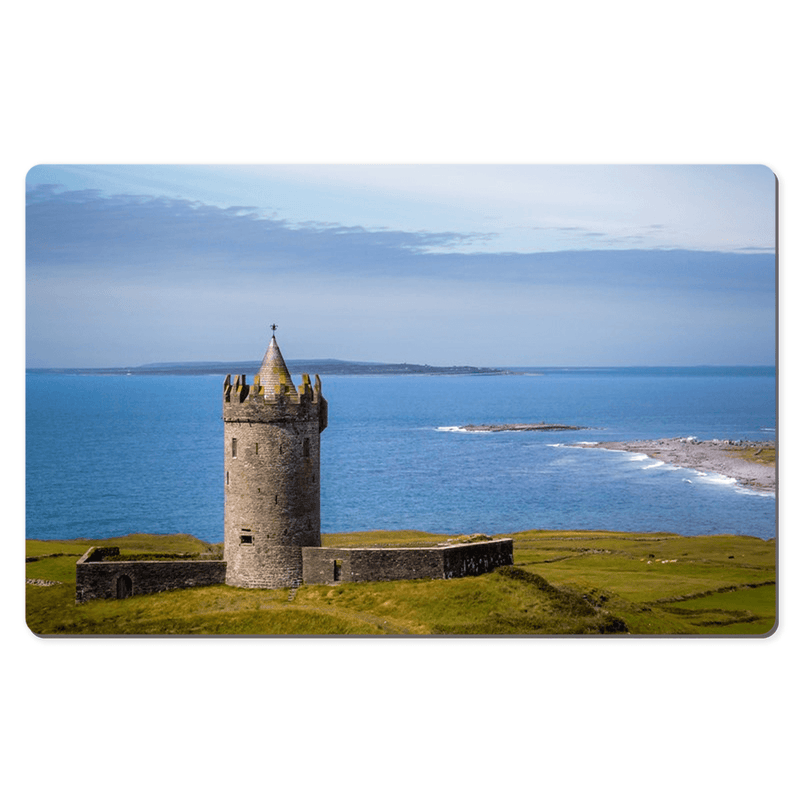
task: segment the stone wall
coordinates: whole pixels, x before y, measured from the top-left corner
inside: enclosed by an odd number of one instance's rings
[[[119,547],[91,548],[76,563],[76,603],[97,599],[121,599],[131,595],[148,594],[169,590],[225,583],[226,565],[224,561],[199,560],[183,561],[103,561],[104,556],[119,555]]]
[[[310,584],[328,584],[338,582],[381,581],[426,578],[437,579],[463,577],[483,574],[499,566],[513,564],[513,542],[510,538],[490,541],[435,547],[407,548],[303,548],[303,582]]]
[[[447,579],[482,574],[500,566],[513,565],[513,539],[499,539],[488,542],[481,542],[450,546],[442,548],[443,556],[443,578]]]
[[[340,548],[320,547],[284,548],[293,553],[273,554],[275,568],[296,574],[295,586],[302,581],[309,584],[417,579],[444,579],[480,575],[499,566],[513,564],[513,542],[510,538],[490,541],[443,546],[411,548]],[[169,590],[226,583],[226,561],[197,560],[181,561],[158,560],[150,561],[107,561],[103,559],[119,554],[119,547],[92,547],[76,562],[76,603],[99,599],[122,599],[132,595],[149,594]],[[288,564],[294,558],[294,550],[302,554],[302,564]]]

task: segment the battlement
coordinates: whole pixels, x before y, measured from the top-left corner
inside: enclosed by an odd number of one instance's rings
[[[224,398],[225,402],[243,402],[252,397],[260,397],[266,402],[279,402],[308,403],[319,402],[322,398],[320,377],[316,374],[314,388],[312,388],[309,374],[303,373],[302,382],[297,388],[285,374],[280,374],[272,387],[263,385],[259,374],[254,376],[252,386],[247,383],[245,374],[236,375],[234,381],[231,374],[227,375],[223,384]]]
[[[246,374],[236,375],[234,379],[228,373],[223,384],[223,418],[227,421],[277,421],[282,417],[298,417],[319,416],[319,431],[324,430],[327,425],[327,402],[323,396],[320,377],[316,374],[313,388],[308,374],[303,374],[301,384],[296,388],[287,373],[278,375],[272,386],[264,385],[259,374],[255,375],[252,384],[247,384]]]

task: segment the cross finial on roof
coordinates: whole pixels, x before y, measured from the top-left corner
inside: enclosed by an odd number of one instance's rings
[[[273,333],[273,337],[278,326],[277,325],[273,323],[270,327]]]

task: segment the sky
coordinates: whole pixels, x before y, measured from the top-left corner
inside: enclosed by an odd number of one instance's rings
[[[275,322],[284,357],[488,366],[593,366],[774,364],[775,355],[775,177],[767,166],[357,165],[279,165],[39,165],[26,176],[26,359],[28,367],[102,367],[178,361],[260,360]]]

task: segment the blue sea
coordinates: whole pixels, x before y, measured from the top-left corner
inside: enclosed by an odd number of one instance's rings
[[[329,403],[329,426],[322,436],[322,532],[412,528],[445,534],[481,532],[495,534],[534,529],[599,529],[677,533],[687,535],[739,533],[768,539],[776,534],[776,495],[746,489],[720,476],[670,466],[636,454],[570,447],[575,442],[684,437],[762,440],[775,439],[775,369],[758,367],[698,368],[519,369],[522,374],[459,376],[323,376],[323,391]],[[31,372],[27,376],[26,536],[39,539],[101,538],[136,532],[189,533],[212,543],[223,540],[223,464],[221,406],[223,376],[69,375]],[[543,422],[587,426],[579,431],[467,433],[456,429],[466,424]]]

